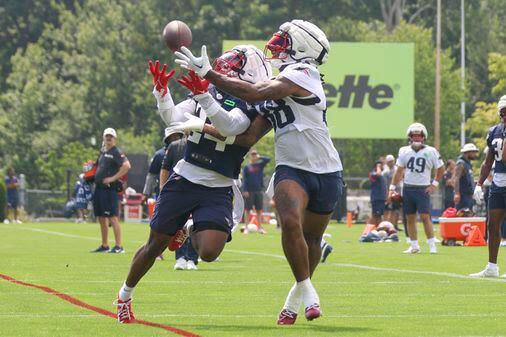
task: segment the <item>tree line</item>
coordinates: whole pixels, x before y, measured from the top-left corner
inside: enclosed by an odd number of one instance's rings
[[[161,146],[161,138],[164,126],[157,114],[147,63],[148,59],[159,59],[180,72],[173,62],[174,58],[162,40],[161,31],[167,22],[176,19],[186,22],[192,30],[195,48],[205,43],[211,56],[219,56],[223,39],[268,39],[281,23],[296,18],[312,21],[325,31],[330,41],[369,42],[415,42],[415,119],[425,124],[433,136],[435,45],[435,2],[427,0],[331,0],[327,1],[307,0],[262,1],[258,0],[191,0],[185,1],[163,0],[9,0],[0,4],[0,132],[0,169],[11,165],[25,174],[31,187],[61,189],[65,182],[67,168],[78,174],[84,161],[95,158],[101,141],[101,130],[110,126],[118,130],[120,147],[127,153],[152,153]],[[501,0],[465,0],[466,34],[466,89],[460,89],[460,1],[443,2],[441,153],[446,158],[455,157],[459,152],[460,102],[463,97],[467,103],[468,123],[468,138],[483,148],[485,135],[489,126],[497,121],[494,109],[498,97],[506,92],[506,37],[505,26],[506,8]],[[335,144],[343,156],[346,176],[364,176],[379,155],[394,152],[405,140],[337,140]],[[265,138],[257,145],[260,153],[274,157],[273,139]],[[174,80],[169,85],[176,103],[188,94]],[[272,162],[266,171],[274,170]]]

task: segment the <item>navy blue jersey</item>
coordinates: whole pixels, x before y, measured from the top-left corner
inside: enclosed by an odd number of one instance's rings
[[[162,164],[163,159],[165,154],[165,147],[158,149],[152,157],[148,172],[155,175],[159,176],[161,170]]]
[[[463,171],[461,176],[459,180],[460,193],[465,194],[473,194],[474,188],[474,181],[472,167],[471,163],[462,155],[460,156],[459,156],[457,161],[457,165],[463,165]]]
[[[261,191],[264,187],[263,185],[264,169],[270,160],[270,158],[266,157],[260,157],[257,162],[247,164],[243,169],[243,187],[244,191],[250,192]]]
[[[378,175],[375,168],[369,174],[369,176],[371,184],[371,188],[370,197],[371,201],[380,200],[386,200],[387,193],[386,178],[381,174]]]
[[[184,158],[186,162],[213,171],[230,178],[237,179],[239,174],[242,162],[249,149],[248,147],[226,144],[218,139],[208,134],[193,131],[189,136]],[[217,90],[214,86],[209,86],[209,92],[218,103],[227,111],[237,108],[241,109],[251,121],[257,116],[257,111],[242,100]],[[200,118],[202,108],[198,103],[193,114]],[[208,118],[205,123],[211,123]]]
[[[506,165],[503,163],[502,158],[503,141],[506,136],[506,132],[504,124],[500,123],[490,128],[487,138],[487,144],[489,148],[493,151],[495,159],[495,164],[494,173],[506,173]]]

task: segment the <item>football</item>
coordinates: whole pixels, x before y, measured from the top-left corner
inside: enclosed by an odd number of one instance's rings
[[[182,46],[189,47],[192,41],[192,33],[189,27],[183,21],[175,20],[168,23],[165,27],[163,31],[163,37],[168,48],[172,51],[179,51]]]

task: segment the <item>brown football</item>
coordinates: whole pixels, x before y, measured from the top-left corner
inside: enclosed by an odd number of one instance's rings
[[[192,40],[192,33],[189,27],[183,22],[178,20],[175,20],[168,23],[165,27],[163,31],[163,36],[167,46],[171,51],[179,51],[181,46],[187,47],[191,44]]]

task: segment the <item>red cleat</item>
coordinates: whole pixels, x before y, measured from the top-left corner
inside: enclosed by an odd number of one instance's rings
[[[291,311],[287,309],[283,309],[279,314],[277,324],[280,325],[293,325],[295,322],[297,317],[297,313],[291,312]]]
[[[189,236],[189,232],[185,229],[187,228],[182,228],[184,229],[177,230],[173,237],[170,240],[168,245],[168,249],[171,251],[175,251],[182,247],[184,243],[187,239]]]
[[[319,304],[315,303],[315,304],[305,308],[305,315],[306,319],[310,321],[320,317],[321,316],[321,312]]]
[[[118,322],[123,323],[130,323],[134,321],[135,320],[133,312],[131,306],[132,299],[130,299],[126,301],[123,301],[118,297],[115,303],[117,306],[117,314]]]

